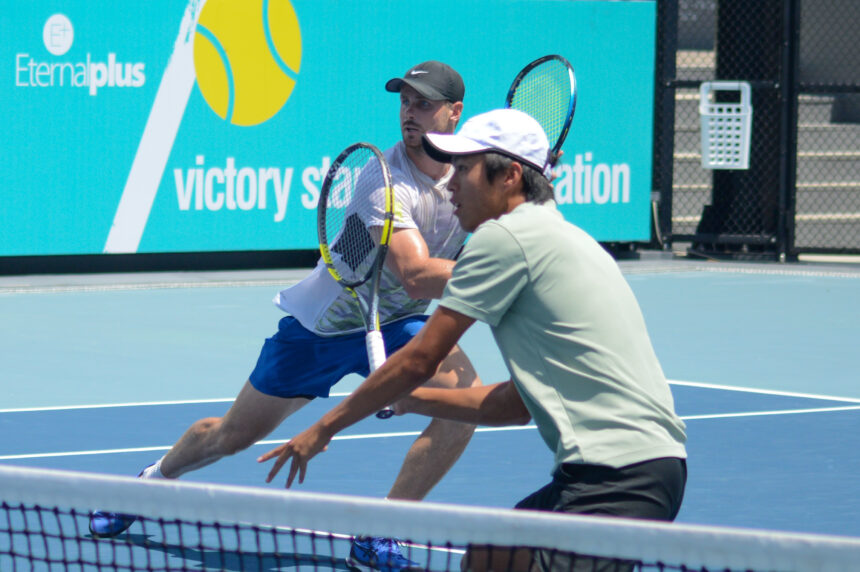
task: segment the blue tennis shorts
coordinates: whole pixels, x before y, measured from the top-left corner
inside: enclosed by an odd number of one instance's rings
[[[331,387],[348,374],[356,373],[366,377],[369,373],[364,331],[329,337],[318,336],[305,328],[291,315],[280,319],[278,332],[264,342],[256,365],[249,379],[254,388],[265,394],[284,398],[297,397],[328,397]],[[390,355],[405,345],[417,334],[428,318],[427,314],[409,317],[384,325],[381,329],[387,354]]]

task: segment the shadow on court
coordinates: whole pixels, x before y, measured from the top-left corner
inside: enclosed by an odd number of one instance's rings
[[[350,570],[342,557],[324,555],[332,552],[330,545],[328,551],[320,550],[318,555],[300,552],[291,552],[291,547],[284,547],[283,551],[247,552],[236,550],[221,551],[153,540],[153,535],[143,534],[128,534],[121,538],[130,544],[144,550],[146,560],[157,558],[156,554],[160,552],[164,554],[165,564],[169,569],[179,565],[176,559],[182,560],[183,569],[196,562],[202,570],[225,570],[241,572],[248,570],[279,571],[310,566],[314,569],[339,570]],[[252,542],[249,538],[248,547],[254,547]],[[326,540],[318,540],[329,544]]]

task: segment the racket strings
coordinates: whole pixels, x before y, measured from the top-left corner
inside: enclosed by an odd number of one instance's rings
[[[360,276],[361,269],[367,271],[366,260],[370,259],[375,247],[375,243],[358,214],[354,213],[347,216],[340,235],[331,250],[340,255],[339,259],[350,269],[353,274]]]
[[[516,88],[511,99],[510,107],[528,113],[540,123],[544,130],[551,145],[558,141],[564,130],[572,93],[572,88],[569,71],[566,65],[558,60],[552,59],[538,65],[523,77],[520,83]]]
[[[369,148],[359,147],[343,159],[331,180],[331,187],[325,196],[326,204],[323,241],[330,245],[331,263],[344,282],[353,283],[363,282],[371,274],[379,247],[379,239],[373,231],[381,226],[380,218],[385,206],[376,203],[384,199],[383,191],[384,183],[380,172],[381,168],[375,154]]]

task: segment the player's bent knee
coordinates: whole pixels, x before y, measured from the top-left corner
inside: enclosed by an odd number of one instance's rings
[[[198,439],[207,437],[208,436],[219,430],[221,423],[221,418],[213,417],[208,418],[204,418],[197,421],[192,425],[191,429]]]

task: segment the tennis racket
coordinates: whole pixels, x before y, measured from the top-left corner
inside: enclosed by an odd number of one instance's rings
[[[375,146],[365,143],[355,143],[347,148],[334,160],[323,182],[318,208],[318,234],[321,256],[331,276],[348,291],[358,304],[366,332],[366,345],[370,372],[374,371],[384,363],[386,356],[379,320],[379,286],[382,269],[393,229],[394,197],[389,167],[382,153]],[[394,411],[387,408],[377,413],[379,418],[389,418]]]
[[[520,71],[514,80],[506,97],[506,107],[516,109],[529,114],[541,124],[551,145],[550,167],[558,160],[558,154],[568,133],[575,112],[576,100],[576,82],[574,70],[569,61],[559,55],[547,55],[531,62]]]

